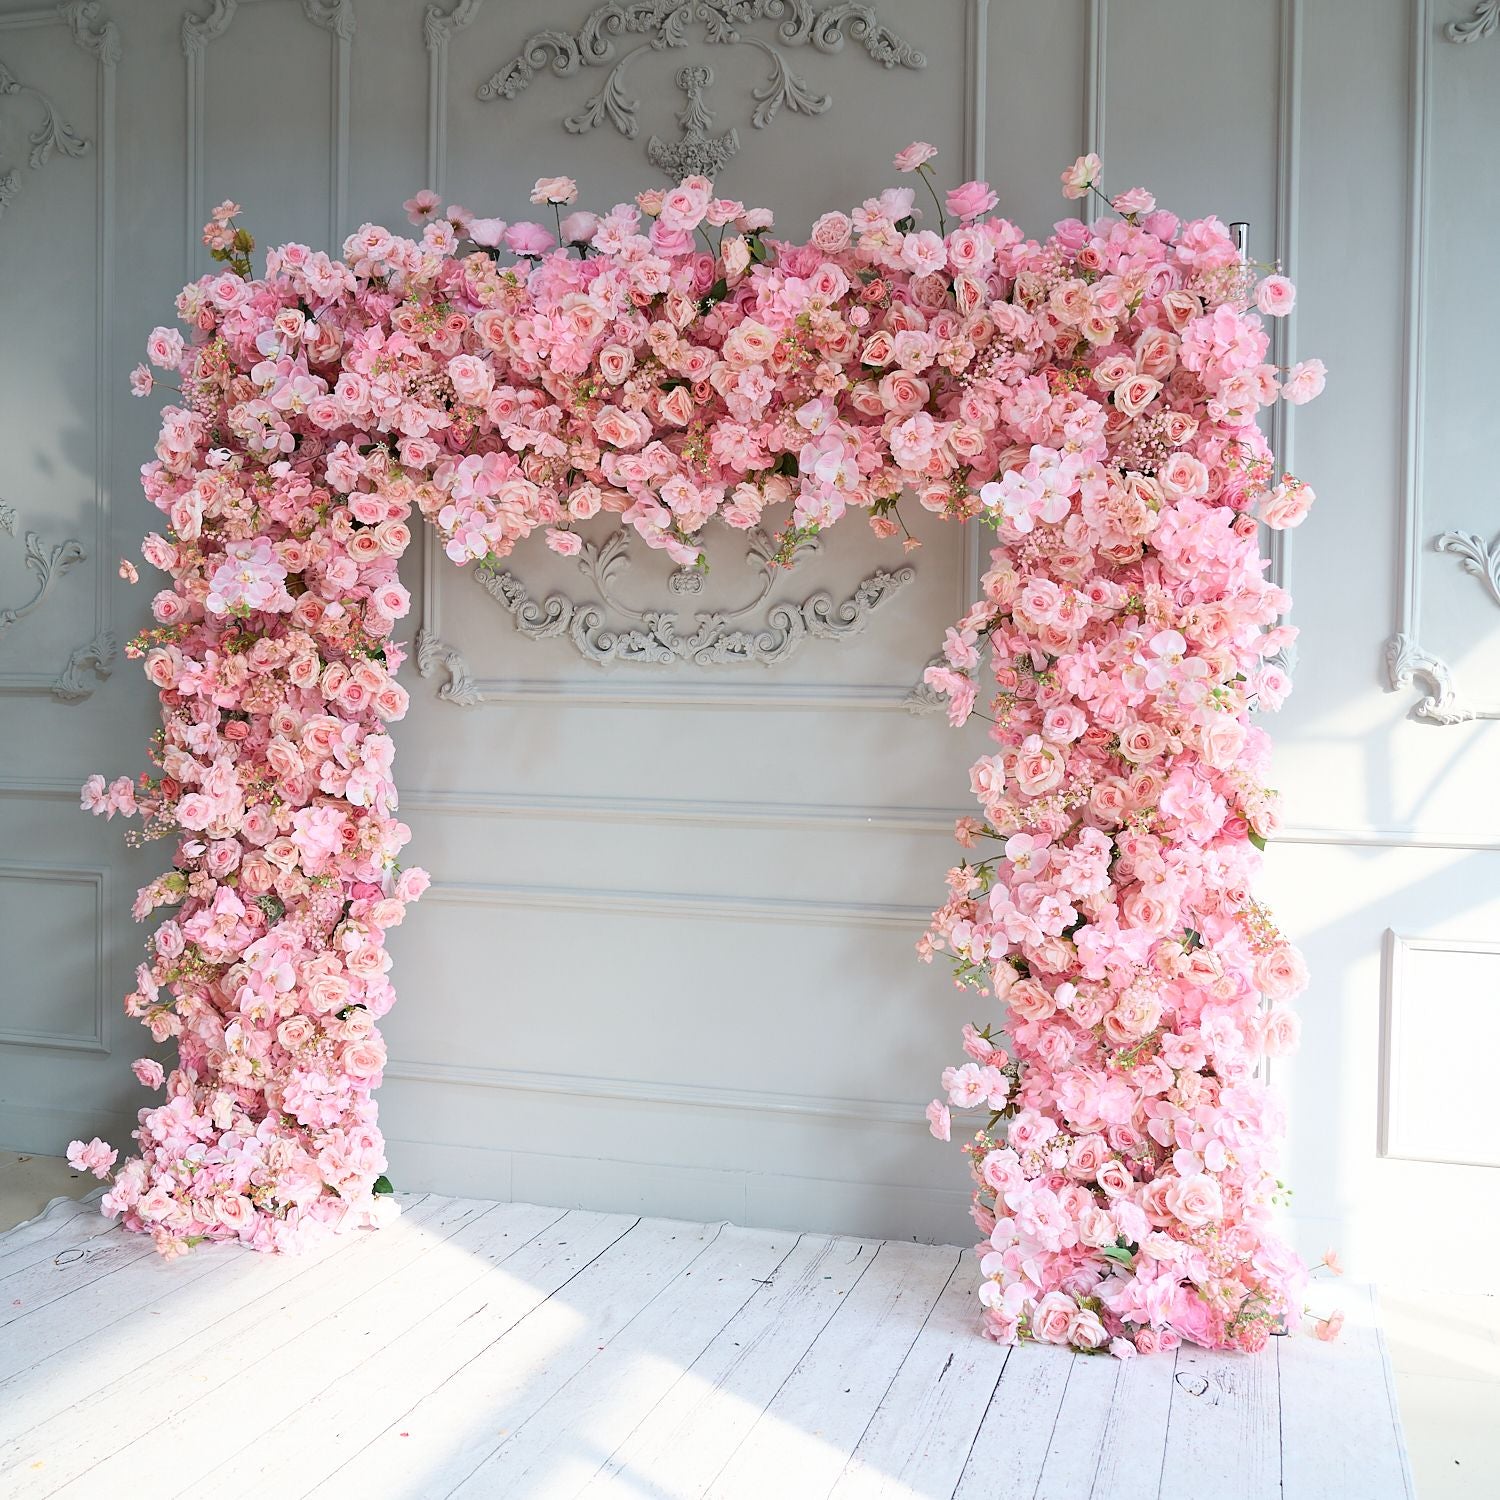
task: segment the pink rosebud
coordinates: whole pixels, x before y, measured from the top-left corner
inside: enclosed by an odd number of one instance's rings
[[[925,1112],[931,1134],[940,1141],[947,1142],[951,1139],[951,1115],[949,1107],[940,1100],[933,1100],[927,1107]]]
[[[1065,198],[1076,200],[1083,198],[1090,188],[1096,186],[1102,174],[1102,161],[1096,153],[1089,153],[1079,156],[1071,166],[1061,174],[1062,191]]]
[[[121,558],[118,567],[118,574],[120,578],[130,584],[136,584],[139,580],[138,570],[130,560]]]
[[[135,366],[129,377],[130,388],[133,395],[137,397],[144,397],[150,395],[154,387],[154,377],[148,366],[142,363]]]

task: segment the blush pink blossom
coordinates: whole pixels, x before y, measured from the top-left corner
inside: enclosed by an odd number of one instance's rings
[[[897,153],[893,163],[896,169],[902,172],[912,172],[934,159],[937,154],[937,148],[929,143],[917,141],[912,143]]]

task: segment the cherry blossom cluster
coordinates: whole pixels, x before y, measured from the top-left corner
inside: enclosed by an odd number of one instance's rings
[[[1313,492],[1277,469],[1255,422],[1270,403],[1316,395],[1323,367],[1274,368],[1262,319],[1291,309],[1291,283],[1247,265],[1216,218],[1182,223],[1134,188],[1095,223],[1067,220],[1039,242],[1000,216],[984,182],[939,193],[920,142],[896,157],[913,182],[817,220],[806,243],[775,238],[770,213],[719,196],[699,177],[596,214],[577,209],[571,179],[541,179],[532,196],[552,224],[484,218],[423,192],[408,202],[413,236],[365,224],[336,257],[292,243],[271,250],[258,277],[236,204],[220,205],[204,236],[221,269],[184,288],[176,308],[187,332],[156,328],[132,388],[174,387],[143,484],[166,523],[142,552],[169,579],[132,649],[162,699],[152,774],[84,786],[85,807],[142,818],[142,836],[169,840],[172,867],[139,894],[136,917],[162,912],[126,1009],[179,1051],[170,1073],[142,1058],[136,1075],[166,1100],[140,1112],[139,1154],[120,1167],[106,1142],[73,1143],[75,1164],[113,1179],[103,1206],[174,1254],[207,1237],[276,1250],[384,1217],[384,1154],[371,1096],[386,1060],[376,1023],[394,1000],[384,939],[427,878],[404,869],[388,726],[406,711],[395,631],[411,603],[396,571],[418,513],[455,563],[503,557],[535,530],[561,554],[580,550],[579,526],[605,513],[684,565],[703,565],[703,527],[774,525],[785,553],[854,509],[884,538],[902,534],[901,499],[997,532],[983,596],[957,625],[929,678],[959,723],[984,712],[995,744],[971,776],[984,815],[959,825],[967,858],[922,947],[1009,1009],[1009,1047],[973,1026],[930,1118],[946,1139],[951,1105],[990,1111],[971,1151],[990,1333],[1141,1352],[1182,1339],[1251,1349],[1294,1314],[1302,1268],[1269,1230],[1278,1111],[1255,1076],[1258,1058],[1291,1045],[1301,963],[1248,893],[1276,805],[1263,784],[1268,743],[1248,714],[1283,697],[1284,596],[1265,580],[1256,524],[1295,525]],[[1099,193],[1097,159],[1084,157],[1063,177],[1068,197]]]

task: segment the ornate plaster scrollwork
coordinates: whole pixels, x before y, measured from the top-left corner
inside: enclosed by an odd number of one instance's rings
[[[1440,658],[1427,651],[1413,638],[1404,634],[1397,634],[1388,642],[1386,650],[1388,678],[1392,691],[1421,686],[1425,681],[1428,690],[1409,711],[1409,717],[1424,722],[1445,725],[1500,718],[1500,707],[1486,708],[1460,704],[1451,668]]]
[[[75,539],[69,539],[51,547],[50,551],[44,553],[38,535],[29,531],[25,536],[26,566],[37,575],[37,585],[31,597],[21,603],[0,609],[0,637],[18,621],[33,613],[41,604],[56,582],[67,570],[86,556],[85,548]],[[5,518],[6,529],[13,533],[14,511]]]
[[[188,56],[201,56],[209,43],[223,35],[233,21],[240,0],[210,0],[209,11],[201,17],[188,14],[184,16],[181,29],[182,48]],[[350,41],[354,35],[356,20],[353,0],[300,0],[302,10],[308,21],[330,32],[341,41]]]
[[[118,30],[113,22],[101,19],[99,0],[66,0],[57,7],[58,13],[69,28],[75,44],[104,63],[115,63],[120,60],[121,52]]]
[[[831,97],[816,92],[791,68],[784,49],[807,47],[829,55],[842,52],[847,38],[857,41],[872,59],[887,68],[923,69],[927,57],[882,24],[874,5],[842,0],[817,8],[808,0],[613,0],[593,10],[574,32],[550,28],[531,35],[517,56],[493,74],[477,91],[481,100],[514,99],[545,69],[566,78],[585,68],[610,66],[603,84],[579,112],[564,118],[565,129],[581,135],[607,122],[629,140],[639,136],[639,100],[630,97],[625,84],[633,61],[644,52],[687,47],[689,24],[701,21],[707,45],[750,46],[765,54],[771,68],[766,80],[754,88],[753,128],[765,129],[781,110],[819,116],[830,108]],[[672,177],[695,171],[711,176],[739,149],[737,131],[710,136],[712,117],[702,99],[714,76],[707,67],[686,67],[676,77],[686,105],[676,113],[683,139],[670,144],[652,136],[647,157]],[[775,21],[774,42],[743,34],[743,28],[761,21]],[[620,55],[614,39],[626,33],[646,38]],[[429,7],[428,17],[440,25],[449,18]]]
[[[417,637],[417,663],[420,675],[426,679],[443,672],[447,679],[438,686],[437,695],[440,699],[462,706],[472,706],[482,701],[482,693],[474,682],[466,661],[460,653],[426,628],[419,630]]]
[[[1496,603],[1500,605],[1500,536],[1487,545],[1478,534],[1453,530],[1441,534],[1433,541],[1436,551],[1457,555],[1460,559],[1462,568],[1480,580],[1486,591]]]
[[[1466,44],[1490,35],[1500,28],[1500,0],[1482,0],[1474,8],[1474,14],[1470,19],[1448,23],[1444,28],[1444,35],[1450,42]]]
[[[916,716],[932,714],[946,710],[947,698],[930,686],[926,680],[926,668],[948,666],[945,656],[938,655],[931,658],[924,669],[923,675],[902,700],[904,706],[909,714]]]
[[[50,688],[53,696],[64,702],[78,702],[89,696],[95,685],[84,673],[89,670],[99,679],[108,678],[112,670],[117,647],[112,631],[102,630],[93,639],[72,650],[66,664]]]
[[[61,114],[48,96],[39,89],[21,82],[4,63],[0,60],[0,96],[30,97],[40,109],[40,125],[27,136],[30,146],[28,164],[33,171],[47,165],[55,153],[71,158],[81,157],[89,150],[89,143]],[[0,174],[0,215],[21,190],[21,177],[14,168]]]
[[[774,564],[775,542],[758,528],[747,533],[746,563],[763,575],[753,598],[734,609],[696,613],[688,625],[676,611],[632,606],[618,596],[614,587],[629,561],[630,535],[617,532],[601,544],[586,542],[577,560],[580,569],[596,588],[600,598],[577,603],[556,591],[539,604],[514,573],[483,564],[474,571],[477,582],[512,616],[520,633],[534,640],[568,637],[582,657],[599,664],[666,665],[687,661],[699,666],[773,664],[786,660],[809,639],[843,639],[863,632],[872,614],[916,576],[910,565],[894,571],[878,570],[860,582],[849,597],[838,604],[828,591],[816,591],[800,602],[783,602],[765,607],[759,619],[745,620],[763,609],[778,577],[790,570]],[[672,593],[691,594],[701,589],[701,576],[681,568],[668,580]],[[789,567],[820,548],[812,539],[795,550]],[[624,621],[611,624],[611,613]]]

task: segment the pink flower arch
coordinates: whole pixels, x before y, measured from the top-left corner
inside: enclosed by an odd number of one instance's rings
[[[606,512],[684,565],[698,563],[706,524],[751,528],[774,514],[784,549],[856,512],[884,538],[902,534],[902,501],[995,532],[981,596],[951,630],[929,679],[957,724],[982,714],[992,745],[970,773],[979,812],[957,824],[964,853],[918,952],[991,1003],[926,1114],[935,1137],[950,1140],[953,1108],[979,1112],[968,1134],[986,1333],[1131,1354],[1196,1343],[1253,1350],[1298,1317],[1304,1268],[1271,1227],[1281,1113],[1256,1064],[1294,1044],[1303,963],[1250,893],[1277,804],[1265,785],[1269,740],[1251,714],[1284,698],[1285,595],[1267,580],[1257,527],[1296,525],[1313,492],[1276,468],[1256,418],[1272,402],[1316,396],[1323,366],[1273,367],[1263,318],[1291,310],[1292,283],[1247,264],[1217,218],[1182,223],[1139,188],[1039,243],[999,216],[984,182],[937,194],[929,145],[914,143],[895,162],[929,191],[935,223],[904,186],[818,219],[806,244],[774,237],[772,219],[693,178],[598,214],[575,210],[570,179],[543,178],[532,197],[553,222],[505,223],[420,194],[408,203],[416,238],[365,224],[335,258],[297,243],[272,249],[257,277],[237,204],[221,204],[203,237],[223,269],[184,288],[176,307],[187,334],[156,328],[132,389],[175,384],[142,485],[166,521],[142,552],[168,579],[131,650],[161,698],[152,774],[84,787],[85,808],[140,817],[143,837],[168,840],[171,867],[138,894],[136,918],[162,912],[125,1009],[179,1052],[170,1074],[143,1058],[135,1074],[165,1100],[140,1111],[136,1154],[122,1166],[106,1142],[73,1143],[70,1160],[112,1181],[102,1207],[174,1255],[207,1238],[284,1251],[392,1212],[374,1101],[386,1056],[377,1023],[395,1001],[384,940],[428,882],[407,867],[387,726],[407,709],[396,630],[411,601],[396,572],[419,513],[457,564],[505,555],[532,532],[569,554],[578,524]],[[1100,195],[1098,158],[1083,157],[1062,176],[1066,196]]]

